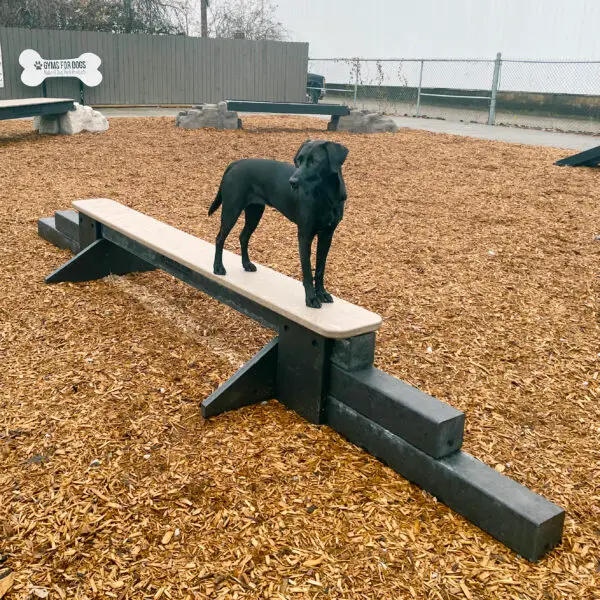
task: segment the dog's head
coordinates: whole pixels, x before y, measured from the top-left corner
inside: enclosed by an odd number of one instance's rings
[[[328,177],[338,176],[340,184],[340,195],[344,201],[346,197],[346,191],[341,172],[341,168],[349,152],[345,146],[334,142],[308,139],[301,145],[294,158],[294,164],[296,169],[288,181],[294,190],[302,184],[312,185],[317,184]]]

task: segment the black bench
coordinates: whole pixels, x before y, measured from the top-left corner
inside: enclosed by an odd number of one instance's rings
[[[250,101],[244,100],[227,100],[227,107],[229,111],[245,112],[292,114],[323,115],[330,115],[331,119],[328,125],[328,130],[336,132],[340,116],[345,116],[350,114],[350,110],[348,106],[337,104],[292,103],[284,102]]]
[[[68,112],[74,110],[74,100],[70,99],[50,98],[31,98],[27,99],[0,100],[0,120],[16,119],[23,118],[41,116],[57,116]]]

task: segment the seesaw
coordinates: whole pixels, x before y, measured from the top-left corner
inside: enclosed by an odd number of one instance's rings
[[[211,272],[215,246],[109,199],[92,199],[73,202],[78,214],[71,211],[57,212],[55,218],[39,220],[38,233],[58,245],[79,252],[46,278],[47,283],[87,281],[115,274],[161,269],[276,331],[278,335],[200,405],[206,418],[274,397],[312,423],[328,425],[353,443],[362,448],[527,559],[535,562],[560,542],[565,514],[561,508],[462,451],[465,414],[373,367],[376,333],[382,322],[378,315],[340,299],[317,310],[305,307],[302,283],[259,264],[256,273],[243,272],[238,255],[225,251],[223,259],[229,275],[221,278]]]

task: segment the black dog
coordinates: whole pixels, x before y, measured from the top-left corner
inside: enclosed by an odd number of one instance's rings
[[[322,302],[330,303],[334,301],[324,286],[324,271],[333,234],[343,215],[344,205],[347,195],[341,169],[349,150],[338,143],[319,140],[307,140],[301,146],[294,159],[294,165],[265,159],[243,159],[230,164],[225,171],[217,195],[207,214],[212,215],[222,203],[221,227],[216,239],[216,250],[214,262],[214,274],[226,275],[222,260],[224,242],[243,210],[245,214],[245,225],[240,235],[243,268],[247,271],[256,271],[255,265],[249,260],[248,243],[262,216],[266,205],[273,207],[298,226],[299,251],[307,306],[320,309]],[[311,249],[314,236],[318,236],[315,277],[313,281],[311,262]]]

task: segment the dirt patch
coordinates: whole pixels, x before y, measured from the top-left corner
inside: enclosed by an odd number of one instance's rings
[[[48,589],[52,598],[289,598],[544,599],[600,597],[600,451],[598,277],[598,170],[553,168],[562,151],[412,131],[370,136],[326,132],[324,120],[246,117],[244,131],[187,131],[175,128],[173,119],[113,119],[107,134],[40,138],[27,120],[0,123],[0,461],[0,570],[13,569],[15,579],[8,597],[25,598]],[[70,256],[37,237],[36,220],[81,198],[109,197],[213,242],[219,220],[206,214],[226,164],[243,156],[289,160],[307,136],[338,140],[351,150],[344,170],[349,194],[345,219],[334,239],[328,270],[330,291],[385,317],[378,339],[376,366],[467,412],[465,450],[567,509],[564,543],[533,566],[326,427],[314,427],[273,401],[204,421],[197,404],[269,340],[272,334],[164,273],[142,273],[115,280],[46,286],[42,279]],[[272,210],[266,214],[251,243],[252,259],[297,278],[300,271],[293,226]],[[231,234],[227,247],[238,252],[237,235]]]

